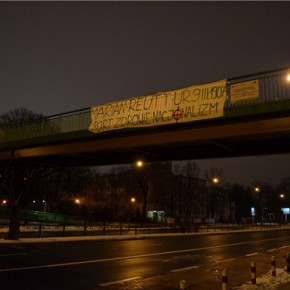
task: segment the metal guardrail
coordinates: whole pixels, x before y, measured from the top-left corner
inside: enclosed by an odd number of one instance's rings
[[[15,142],[24,140],[33,139],[32,141],[40,137],[47,137],[47,140],[51,140],[53,136],[57,141],[57,136],[65,136],[65,138],[72,138],[74,133],[82,131],[88,131],[91,120],[90,112],[90,108],[86,108],[80,110],[49,116],[28,124],[17,124],[12,128],[0,128],[0,148],[4,148],[11,145],[11,141],[15,146]],[[260,112],[271,109],[269,106],[261,110],[256,110],[251,108],[260,104],[270,104],[276,110],[290,109],[290,102],[284,104],[283,101],[290,100],[290,83],[287,79],[287,76],[290,72],[290,67],[285,68],[228,79],[227,86],[228,96],[230,85],[252,80],[259,80],[259,90],[260,94],[258,99],[236,103],[231,103],[230,96],[225,105],[227,112],[225,117],[229,117],[238,115],[257,114]],[[250,110],[239,110],[243,107],[247,107],[250,106]]]
[[[20,225],[20,237],[53,237],[102,236],[131,236],[161,234],[178,234],[182,233],[186,234],[191,233],[215,233],[238,232],[252,231],[269,230],[281,230],[290,228],[289,224],[274,223],[256,224],[233,223],[229,224],[193,224],[186,227],[180,224],[176,224],[170,225],[166,224],[144,223],[120,223],[100,222],[92,224],[75,225],[67,224],[55,224],[49,223],[33,222],[26,225]],[[6,237],[8,231],[8,225],[0,225],[0,236]]]

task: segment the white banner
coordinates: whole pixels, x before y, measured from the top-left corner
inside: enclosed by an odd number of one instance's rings
[[[91,108],[91,123],[89,130],[95,133],[118,129],[157,126],[166,124],[188,122],[204,119],[214,118],[223,116],[224,105],[226,98],[226,80],[223,80],[215,82],[201,85],[193,86],[181,89],[128,99],[128,100],[119,101],[97,106]]]
[[[234,84],[230,86],[230,93],[231,103],[233,103],[245,101],[254,100],[259,98],[259,85],[258,80],[251,80],[253,81],[249,81],[241,83]]]

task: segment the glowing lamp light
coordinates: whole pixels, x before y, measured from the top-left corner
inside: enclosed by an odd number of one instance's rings
[[[136,166],[140,168],[141,166],[142,168],[144,164],[142,160],[138,160],[136,163]]]
[[[219,183],[219,179],[215,177],[216,178],[212,178],[214,179],[212,180],[214,184],[215,184]]]

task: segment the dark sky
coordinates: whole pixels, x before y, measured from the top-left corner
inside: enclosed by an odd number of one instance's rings
[[[290,64],[290,2],[250,2],[245,2],[0,2],[0,114],[16,107],[24,106],[36,112],[50,115],[88,107],[99,104],[198,84],[286,66]]]

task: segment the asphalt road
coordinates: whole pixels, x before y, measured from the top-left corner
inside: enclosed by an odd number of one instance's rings
[[[289,245],[290,230],[278,230],[274,231],[234,233],[207,235],[178,235],[141,239],[119,240],[74,241],[47,243],[13,243],[0,245],[0,290],[28,289],[33,290],[59,290],[91,290],[106,286],[116,282],[139,277],[150,277],[185,268],[209,264],[215,261],[238,257],[244,255],[248,255],[282,246]]]

